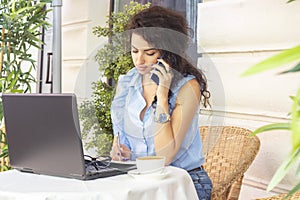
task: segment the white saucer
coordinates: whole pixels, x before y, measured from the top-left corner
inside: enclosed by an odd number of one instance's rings
[[[137,171],[139,170],[136,169],[128,171],[128,175],[129,175],[134,178],[137,179],[161,179],[166,178],[164,177],[168,174],[167,173],[164,169],[161,171],[150,173],[146,173],[144,174]]]
[[[132,165],[137,163],[135,162],[137,161],[130,161],[132,160],[124,161],[120,161],[112,160],[111,163],[124,164]]]

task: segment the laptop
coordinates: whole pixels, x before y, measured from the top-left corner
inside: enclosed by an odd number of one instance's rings
[[[77,102],[75,94],[2,94],[3,109],[7,134],[8,150],[11,166],[23,172],[48,175],[86,180],[117,175],[127,173],[128,171],[136,168],[134,163],[129,164],[118,162],[113,162],[109,159],[103,160],[87,160],[84,154],[77,108]]]

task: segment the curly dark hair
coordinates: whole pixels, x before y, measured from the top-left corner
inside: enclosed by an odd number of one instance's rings
[[[190,42],[190,38],[194,32],[188,27],[188,23],[183,15],[176,11],[158,6],[153,6],[138,13],[133,16],[126,27],[126,29],[141,36],[150,44],[159,50],[165,61],[172,67],[172,71],[174,75],[171,88],[175,86],[179,79],[189,74],[195,76],[200,86],[201,100],[205,108],[209,103],[210,93],[207,88],[207,80],[203,72],[195,66],[189,56],[186,52],[191,43]]]

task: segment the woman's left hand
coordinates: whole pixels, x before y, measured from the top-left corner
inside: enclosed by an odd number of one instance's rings
[[[154,67],[158,70],[153,70],[152,73],[157,75],[159,78],[159,83],[157,91],[157,94],[158,98],[162,95],[168,95],[169,90],[173,76],[173,75],[170,70],[171,68],[168,63],[167,63],[162,59],[158,59],[156,60],[160,62],[165,66],[158,65],[160,64],[155,64]]]

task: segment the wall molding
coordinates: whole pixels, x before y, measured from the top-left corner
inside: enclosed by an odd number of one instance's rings
[[[250,187],[262,190],[267,192],[267,188],[269,183],[265,181],[261,180],[259,180],[259,181],[252,178],[246,177],[244,177],[243,182],[242,184]],[[277,194],[280,194],[287,193],[291,190],[288,187],[280,184],[279,184],[271,191]]]
[[[62,24],[62,27],[71,27],[76,26],[77,29],[78,24],[81,28],[81,26],[85,26],[87,24],[91,22],[91,20],[89,19],[83,19],[85,20],[80,20],[65,22]]]
[[[221,110],[215,109],[209,110],[205,109],[201,109],[200,111],[200,115],[213,116],[215,116],[227,118],[234,118],[238,119],[255,121],[272,123],[285,122],[286,122],[291,119],[287,116],[285,117],[281,114],[269,112],[270,113],[260,114],[264,112],[257,113],[259,112],[255,112],[249,113],[251,112],[246,112],[230,110]]]
[[[269,52],[271,53],[280,52],[287,49],[288,48],[279,48],[275,49],[274,48],[270,49],[260,49],[246,50],[240,49],[242,50],[232,50],[224,51],[224,49],[222,50],[206,50],[202,52],[198,52],[201,53],[203,55],[213,55],[218,54],[246,54],[261,53],[265,53]]]

